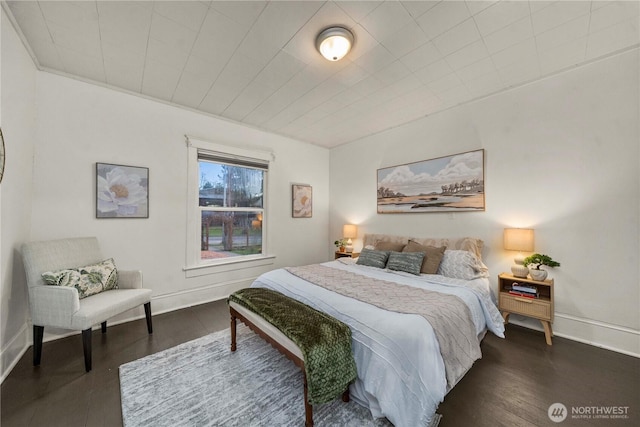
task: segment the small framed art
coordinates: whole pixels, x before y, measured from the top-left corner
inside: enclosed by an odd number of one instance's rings
[[[149,199],[148,194],[149,168],[141,167],[102,163],[96,163],[96,218],[149,218]]]
[[[310,185],[302,184],[292,184],[292,214],[293,218],[312,218],[312,188]]]

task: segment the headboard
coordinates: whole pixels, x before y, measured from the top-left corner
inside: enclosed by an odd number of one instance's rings
[[[376,243],[382,241],[396,243],[402,243],[406,244],[410,239],[422,245],[440,247],[445,246],[449,249],[464,250],[474,253],[481,261],[482,259],[483,240],[471,237],[451,238],[425,238],[393,235],[387,234],[364,234],[363,247],[368,245],[375,246]]]

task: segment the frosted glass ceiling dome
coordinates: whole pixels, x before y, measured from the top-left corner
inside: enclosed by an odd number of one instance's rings
[[[316,46],[319,52],[328,60],[333,61],[337,61],[343,58],[350,50],[353,44],[354,38],[352,33],[344,27],[331,27],[322,31],[318,36],[316,40]]]

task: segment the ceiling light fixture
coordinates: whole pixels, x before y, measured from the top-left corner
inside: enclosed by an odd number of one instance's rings
[[[316,40],[316,46],[319,52],[329,61],[337,61],[343,58],[350,50],[353,44],[354,40],[353,34],[345,28],[341,27],[331,27],[322,31],[318,36]]]

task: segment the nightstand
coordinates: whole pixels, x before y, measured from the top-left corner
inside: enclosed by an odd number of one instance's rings
[[[355,258],[359,256],[359,253],[353,252],[345,252],[335,251],[335,259],[346,257],[351,258]]]
[[[501,273],[498,277],[499,292],[498,307],[503,317],[505,323],[508,323],[508,318],[511,313],[522,315],[538,319],[542,324],[545,333],[546,343],[552,346],[552,338],[553,334],[551,325],[554,319],[554,282],[552,278],[544,281],[537,281],[526,278],[521,278],[505,273]],[[509,294],[511,288],[514,283],[529,286],[537,287],[538,295],[534,298]]]

